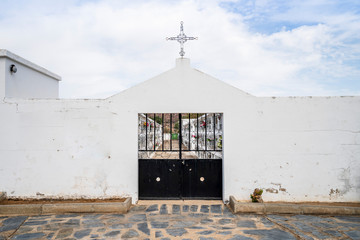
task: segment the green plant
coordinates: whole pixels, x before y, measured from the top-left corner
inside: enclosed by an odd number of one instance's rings
[[[162,124],[162,118],[158,116],[155,116],[155,120],[158,124]]]
[[[218,148],[221,149],[222,149],[222,136],[219,136],[217,143]]]
[[[261,189],[256,188],[253,193],[254,194],[250,194],[250,196],[252,200],[252,202],[263,202],[262,197],[263,190]]]

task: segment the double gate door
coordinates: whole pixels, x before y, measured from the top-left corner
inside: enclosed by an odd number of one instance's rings
[[[143,114],[139,114],[138,150],[139,158],[139,199],[222,199],[222,115],[221,113],[190,113],[186,114],[182,113],[174,114],[167,113],[156,114],[147,113]]]

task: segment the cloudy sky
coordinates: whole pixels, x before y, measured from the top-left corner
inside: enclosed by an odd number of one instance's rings
[[[156,0],[152,1],[138,0],[124,1],[118,0],[0,0],[0,48],[6,49],[31,61],[61,76],[60,93],[61,98],[105,98],[159,74],[173,67],[179,51],[179,43],[171,41],[165,41],[165,37],[176,36],[179,32],[180,21],[184,21],[185,35],[198,37],[198,41],[190,41],[185,44],[186,57],[190,58],[192,67],[200,70],[256,96],[315,96],[338,95],[360,95],[360,0],[354,0],[206,0],[201,1],[189,0]]]

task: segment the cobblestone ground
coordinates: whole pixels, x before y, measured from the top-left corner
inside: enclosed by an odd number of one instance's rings
[[[75,214],[28,216],[0,216],[0,239],[132,239],[203,239],[230,239],[234,240],[271,239],[360,239],[360,216],[335,216],[331,217],[300,215],[233,215],[227,207],[221,204],[201,205],[154,204],[152,205],[137,205],[132,207],[128,213],[124,214]]]

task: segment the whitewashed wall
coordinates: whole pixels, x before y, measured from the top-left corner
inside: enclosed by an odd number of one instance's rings
[[[228,199],[229,195],[234,195],[241,200],[249,200],[249,195],[255,187],[265,188],[263,198],[267,201],[336,201],[359,202],[360,196],[360,97],[334,97],[256,98],[190,67],[188,59],[177,59],[177,67],[137,86],[105,100],[34,100],[6,99],[0,105],[0,191],[6,191],[9,196],[32,197],[42,196],[55,197],[93,197],[132,196],[135,202],[138,196],[137,151],[138,113],[149,112],[165,113],[212,112],[220,112],[224,114],[224,200]]]
[[[59,81],[62,79],[57,75],[43,68],[12,53],[4,49],[0,49],[0,99],[7,98],[59,98]],[[17,73],[10,73],[10,67],[13,63],[17,67]]]
[[[0,99],[3,99],[5,96],[5,60],[4,58],[0,58]]]
[[[229,134],[229,126],[237,126],[235,131],[230,133],[236,135],[233,139],[237,138],[239,143],[238,156],[235,160],[236,152],[229,149],[231,157],[238,167],[227,167],[225,173],[227,182],[232,182],[236,184],[227,184],[226,193],[233,194],[239,199],[244,200],[248,199],[249,192],[256,187],[264,188],[264,201],[341,201],[360,202],[360,97],[320,97],[316,98],[306,97],[304,98],[262,98],[256,99],[253,109],[248,109],[235,114],[242,118],[239,125],[234,122],[234,118],[230,118],[231,122],[227,122],[227,134]],[[232,164],[232,162],[225,161],[225,164]],[[225,138],[227,142],[230,138]]]

